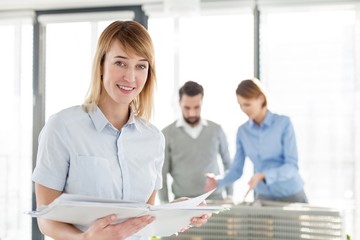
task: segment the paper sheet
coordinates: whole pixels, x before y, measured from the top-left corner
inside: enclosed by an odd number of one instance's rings
[[[220,206],[197,206],[202,202],[214,191],[211,191],[197,197],[183,201],[155,206],[151,206],[147,204],[134,202],[126,202],[109,200],[84,196],[65,194],[56,199],[49,205],[43,207],[37,211],[27,212],[33,217],[39,217],[52,220],[69,223],[79,226],[85,226],[80,228],[85,229],[98,219],[111,214],[116,214],[120,220],[147,215],[152,215],[156,217],[156,220],[147,226],[138,233],[148,236],[169,236],[174,234],[190,224],[191,218],[203,216],[202,215],[221,211],[224,207]]]

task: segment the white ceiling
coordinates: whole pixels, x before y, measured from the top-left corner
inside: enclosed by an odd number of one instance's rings
[[[150,3],[161,3],[165,0],[0,0],[0,11],[19,10],[45,10],[54,9],[73,8],[77,8],[107,6],[135,5]]]
[[[172,11],[186,11],[198,7],[201,3],[201,8],[206,5],[212,9],[217,11],[222,8],[236,8],[242,5],[252,6],[256,1],[259,6],[276,5],[286,6],[287,5],[302,5],[338,3],[359,3],[360,0],[0,0],[0,13],[8,13],[14,11],[43,10],[77,8],[98,7],[115,6],[138,5],[144,5],[148,9],[154,6],[158,7],[160,6],[163,10]]]

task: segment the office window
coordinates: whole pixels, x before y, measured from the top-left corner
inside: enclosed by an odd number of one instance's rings
[[[298,10],[294,8],[281,11],[275,8],[269,9],[263,9],[261,21],[261,79],[265,83],[269,96],[270,110],[290,116],[294,124],[297,137],[299,156],[300,171],[305,181],[305,189],[308,195],[310,203],[317,205],[337,207],[345,210],[346,228],[352,239],[358,239],[359,233],[359,223],[355,216],[357,207],[360,203],[355,201],[357,165],[356,152],[356,139],[359,139],[359,124],[356,120],[360,110],[356,97],[359,93],[358,87],[360,77],[356,75],[356,50],[359,46],[360,41],[356,39],[356,25],[360,24],[356,17],[356,11],[352,9],[335,8],[328,9],[315,8]]]
[[[76,105],[81,105],[85,98],[86,93],[90,83],[91,73],[91,68],[93,56],[93,50],[97,42],[99,35],[109,22],[69,22],[65,23],[50,23],[46,25],[46,93],[45,107],[46,119],[51,115],[63,109]]]
[[[2,103],[0,131],[0,225],[0,239],[9,240],[22,239],[26,240],[31,238],[31,218],[23,213],[31,208],[31,191],[32,139],[32,44],[33,34],[32,25],[27,23],[18,22],[12,23],[10,19],[7,23],[0,23],[0,37],[1,41],[0,50],[1,81],[0,96],[0,102]]]
[[[44,61],[45,65],[45,121],[51,115],[63,109],[76,105],[81,105],[84,101],[90,82],[93,56],[98,39],[101,33],[112,21],[122,19],[132,19],[134,16],[133,12],[125,11],[117,11],[113,12],[85,13],[71,14],[73,13],[56,14],[45,14],[38,17],[45,34],[45,57]]]
[[[54,23],[46,25],[46,106],[45,104],[46,120],[52,114],[65,108],[75,105],[81,104],[84,100],[87,88],[90,82],[92,52],[91,39],[91,23],[83,22],[78,23]]]
[[[154,123],[161,129],[177,119],[181,114],[178,104],[178,90],[181,85],[190,79],[203,85],[205,94],[202,110],[203,117],[221,124],[227,136],[231,154],[234,155],[235,149],[235,137],[238,126],[247,119],[243,116],[237,103],[235,91],[240,80],[253,76],[253,54],[254,50],[253,37],[253,17],[251,11],[245,11],[236,15],[187,16],[174,18],[169,18],[154,17],[149,19],[149,30],[154,42],[156,57],[158,86],[155,102],[155,108]],[[248,170],[244,178],[240,180],[234,194],[236,199],[241,199],[247,190],[247,178],[252,169],[251,165],[246,165]]]

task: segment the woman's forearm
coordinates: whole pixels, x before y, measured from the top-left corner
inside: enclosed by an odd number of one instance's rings
[[[56,240],[85,240],[84,235],[81,231],[74,226],[70,224],[54,221],[51,220],[38,218],[38,224],[40,229],[43,234],[52,238]]]

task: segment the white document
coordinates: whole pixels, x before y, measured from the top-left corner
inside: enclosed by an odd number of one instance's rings
[[[213,190],[197,197],[183,201],[154,206],[148,204],[133,202],[111,200],[71,194],[63,194],[56,199],[51,204],[42,207],[35,211],[28,212],[29,216],[42,218],[69,223],[87,228],[96,220],[111,214],[116,214],[118,218],[119,222],[132,217],[137,217],[145,215],[153,215],[157,219],[141,230],[138,234],[149,236],[170,236],[174,234],[190,224],[190,218],[221,211],[224,207],[220,206],[197,206],[202,202],[215,190]]]

